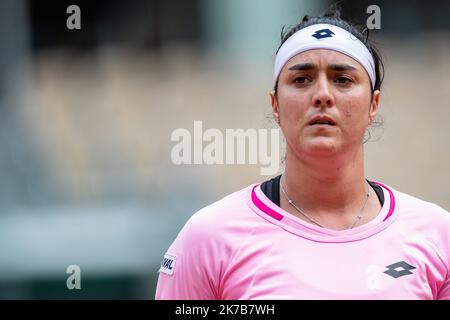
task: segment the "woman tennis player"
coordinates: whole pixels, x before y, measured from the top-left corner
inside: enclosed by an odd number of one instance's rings
[[[202,209],[191,217],[165,255],[159,273],[156,299],[450,299],[450,214],[436,205],[398,191],[380,182],[365,179],[363,152],[364,134],[374,120],[378,111],[382,78],[382,63],[366,32],[340,18],[339,10],[317,17],[305,17],[303,21],[282,36],[282,42],[276,54],[273,78],[274,89],[271,94],[273,113],[286,139],[287,146],[285,171],[282,175],[260,184],[252,185]]]

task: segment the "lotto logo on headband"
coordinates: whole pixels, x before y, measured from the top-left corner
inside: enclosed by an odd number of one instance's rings
[[[329,29],[322,29],[317,31],[312,35],[312,36],[319,40],[319,39],[331,37],[335,34]]]

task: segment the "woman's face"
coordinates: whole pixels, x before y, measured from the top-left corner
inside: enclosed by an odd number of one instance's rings
[[[303,52],[290,59],[284,66],[279,76],[277,96],[272,92],[272,104],[275,116],[279,118],[280,126],[286,139],[289,148],[298,155],[323,156],[329,156],[359,148],[365,131],[377,113],[380,93],[377,89],[371,99],[371,86],[369,76],[363,67],[355,60],[344,54],[335,51],[324,49],[316,49]]]

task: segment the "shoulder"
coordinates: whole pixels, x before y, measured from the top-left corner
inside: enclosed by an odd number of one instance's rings
[[[192,227],[202,227],[206,225],[210,227],[218,227],[227,223],[227,221],[234,220],[241,218],[248,213],[249,209],[247,202],[253,184],[233,193],[228,195],[221,199],[204,207],[198,211],[194,213],[188,221],[186,225]]]
[[[248,230],[249,224],[255,223],[255,220],[261,220],[257,215],[252,213],[247,201],[254,185],[250,185],[223,198],[207,206],[194,213],[188,220],[180,232],[175,242],[175,247],[184,246],[200,246],[203,244],[210,246],[217,242],[221,245],[225,244],[233,239],[236,239]]]
[[[400,222],[399,226],[405,231],[409,230],[408,234],[411,236],[419,236],[430,239],[450,249],[450,213],[446,210],[435,203],[424,200],[406,193],[398,191],[389,186],[394,196],[395,202],[395,211],[397,211],[398,221]]]
[[[391,188],[394,194],[396,202],[396,206],[402,213],[411,215],[415,214],[424,215],[431,221],[435,221],[436,220],[440,222],[449,223],[450,225],[450,214],[448,211],[436,204],[406,193]]]

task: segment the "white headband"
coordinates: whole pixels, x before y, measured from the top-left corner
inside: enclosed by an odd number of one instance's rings
[[[315,24],[304,28],[296,32],[283,43],[276,56],[273,77],[273,85],[274,87],[281,71],[286,62],[294,56],[302,52],[313,49],[328,49],[340,52],[349,56],[359,62],[367,72],[371,81],[372,88],[374,88],[376,76],[373,57],[365,45],[353,35],[347,31],[339,27],[328,24]]]

